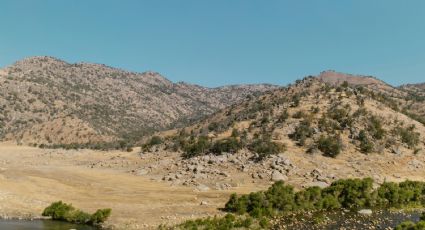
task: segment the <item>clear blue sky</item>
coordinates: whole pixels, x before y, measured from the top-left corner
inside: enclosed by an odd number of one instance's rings
[[[150,70],[157,71],[173,81],[183,81],[209,86],[238,83],[253,83],[264,82],[278,84],[286,84],[304,76],[318,73],[323,70],[332,69],[343,72],[376,76],[394,85],[409,82],[425,82],[425,1],[421,0],[312,0],[308,1],[296,0],[289,1],[279,0],[256,1],[244,0],[126,0],[0,0],[0,66],[5,66],[25,57],[45,55],[58,57],[69,62],[94,62],[139,72]]]

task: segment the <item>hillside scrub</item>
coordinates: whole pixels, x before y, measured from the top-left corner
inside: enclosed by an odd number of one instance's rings
[[[335,157],[340,154],[340,153],[342,149],[342,142],[340,137],[338,136],[321,136],[318,141],[317,144],[318,149],[323,152],[323,154],[324,156]]]
[[[111,214],[111,209],[98,209],[94,214],[89,214],[73,207],[71,204],[64,203],[61,201],[57,201],[59,202],[54,202],[49,206],[44,209],[42,216],[46,216],[50,217],[54,220],[66,221],[72,223],[83,224],[94,225],[98,225],[104,222],[108,219]]]
[[[400,136],[402,142],[406,144],[407,144],[408,147],[412,148],[418,145],[419,143],[420,134],[419,133],[414,131],[416,126],[412,125],[406,128],[402,127],[398,127],[395,132]]]
[[[122,141],[105,142],[87,143],[81,143],[59,144],[54,144],[50,145],[46,144],[42,144],[38,145],[39,148],[54,149],[63,149],[67,150],[74,149],[74,150],[81,149],[89,149],[106,151],[113,150],[131,151],[134,146],[134,143],[124,140],[120,140]],[[34,144],[35,147],[37,147],[37,144]]]

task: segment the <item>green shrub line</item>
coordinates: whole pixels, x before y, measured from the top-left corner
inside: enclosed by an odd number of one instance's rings
[[[416,223],[415,223],[411,221],[405,221],[395,227],[395,230],[424,230],[425,228],[425,213],[423,213],[420,218],[420,220]]]
[[[266,191],[255,192],[247,195],[238,196],[234,193],[224,207],[226,211],[239,214],[248,214],[254,217],[269,216],[281,213],[300,210],[325,210],[341,208],[347,209],[376,208],[399,208],[410,205],[425,206],[425,182],[411,181],[405,181],[400,183],[388,182],[384,182],[376,189],[373,188],[373,180],[369,178],[362,179],[350,179],[338,180],[334,182],[328,187],[324,188],[314,187],[310,187],[295,193],[293,186],[285,185],[282,181],[277,182]]]
[[[91,214],[82,211],[73,207],[72,204],[63,203],[62,201],[54,202],[43,210],[42,216],[52,217],[52,220],[57,220],[64,221],[72,223],[92,225],[95,226],[99,225],[107,220],[111,214],[111,209],[98,209],[95,213]]]
[[[384,209],[395,208],[400,209],[404,207],[421,207],[425,206],[425,182],[413,181],[407,180],[399,183],[391,182],[385,182],[375,189],[371,178],[365,178],[363,179],[343,179],[333,182],[329,187],[321,188],[316,186],[310,187],[296,192],[293,186],[287,185],[282,181],[275,182],[267,191],[253,192],[249,194],[243,195],[232,194],[226,204],[224,210],[229,213],[224,217],[219,217],[190,220],[178,225],[170,229],[233,229],[237,228],[260,229],[271,225],[270,220],[274,217],[278,217],[283,215],[297,212],[312,211],[319,211],[345,209],[354,211],[366,208],[371,209]],[[415,228],[397,228],[401,230],[417,229]]]

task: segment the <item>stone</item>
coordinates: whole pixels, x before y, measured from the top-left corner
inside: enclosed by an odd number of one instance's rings
[[[196,188],[197,190],[202,192],[203,191],[207,191],[211,189],[207,186],[202,184],[199,184]]]
[[[285,181],[289,179],[286,177],[288,176],[284,175],[278,171],[276,170],[275,172],[274,170],[271,176],[271,180],[274,181],[282,181],[280,180]]]
[[[149,173],[148,170],[144,169],[140,169],[136,171],[136,175],[142,176],[143,175],[147,175]]]
[[[373,211],[370,209],[362,209],[358,211],[358,214],[365,215],[372,215]]]
[[[395,154],[400,155],[402,154],[401,150],[397,147],[398,148],[392,148],[392,152]]]
[[[305,188],[316,186],[322,188],[322,189],[328,187],[329,185],[328,183],[319,181],[315,181],[317,182],[311,182],[304,185],[302,186]]]
[[[201,201],[200,205],[204,206],[202,205],[208,205],[208,202],[206,201]]]
[[[414,168],[418,169],[423,167],[423,163],[415,159],[411,161],[408,163],[408,164]]]

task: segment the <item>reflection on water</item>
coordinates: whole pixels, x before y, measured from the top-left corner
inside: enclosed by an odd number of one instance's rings
[[[36,220],[32,221],[16,220],[0,220],[0,229],[3,230],[67,230],[71,229],[80,230],[95,230],[96,228],[89,226],[72,224],[64,222],[47,220]]]

